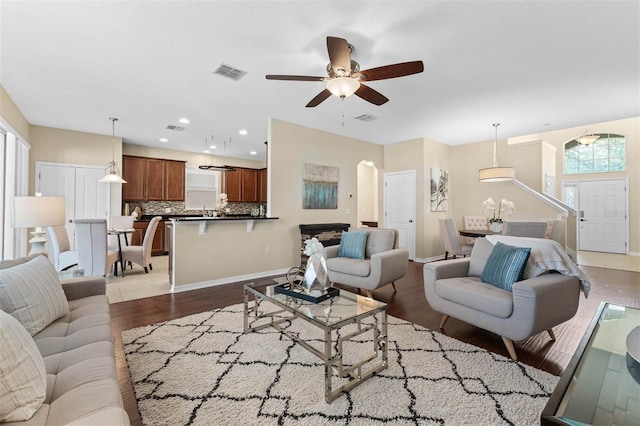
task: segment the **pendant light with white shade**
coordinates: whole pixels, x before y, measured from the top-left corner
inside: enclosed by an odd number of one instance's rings
[[[481,169],[479,171],[479,182],[494,182],[507,181],[515,179],[515,169],[512,167],[499,167],[497,159],[497,129],[500,123],[494,123],[493,126],[495,129],[495,135],[493,147],[494,154],[493,155],[493,167]]]
[[[114,183],[119,184],[128,183],[120,176],[120,171],[118,164],[115,160],[115,123],[119,119],[114,117],[108,117],[112,122],[112,161],[108,163],[108,166],[105,170],[107,174],[100,180],[100,182],[109,183]]]

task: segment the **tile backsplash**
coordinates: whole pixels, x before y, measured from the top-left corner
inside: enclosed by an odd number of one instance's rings
[[[181,215],[188,214],[201,215],[203,210],[185,210],[185,203],[181,201],[146,201],[148,202],[132,203],[134,202],[128,203],[130,213],[135,207],[139,206],[142,210],[142,215],[161,215],[168,214]],[[259,208],[260,205],[267,205],[260,203],[234,202],[229,202],[227,206],[231,214],[245,214],[250,215],[252,208]],[[171,209],[168,213],[166,209]]]

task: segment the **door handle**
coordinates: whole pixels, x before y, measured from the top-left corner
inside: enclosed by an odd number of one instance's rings
[[[582,222],[588,221],[585,219],[580,219],[581,223]]]
[[[413,223],[413,220],[409,220],[409,223]]]

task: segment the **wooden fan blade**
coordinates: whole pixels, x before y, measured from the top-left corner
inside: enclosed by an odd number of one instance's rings
[[[335,73],[340,76],[347,75],[349,74],[351,67],[351,63],[349,47],[347,41],[342,38],[333,37],[327,36],[327,46],[330,62]]]
[[[401,77],[414,74],[419,73],[424,71],[424,66],[422,61],[413,61],[411,62],[407,62],[383,66],[362,71],[358,74],[363,76],[365,81],[370,81],[394,78]]]
[[[323,81],[326,79],[323,77],[308,76],[286,75],[266,75],[266,79],[273,80],[282,80],[305,81]]]
[[[314,107],[318,105],[329,97],[331,96],[331,92],[327,89],[325,89],[321,92],[310,101],[306,106],[307,107]]]
[[[365,100],[378,106],[379,106],[389,101],[390,100],[380,93],[373,89],[360,83],[360,86],[354,94]]]

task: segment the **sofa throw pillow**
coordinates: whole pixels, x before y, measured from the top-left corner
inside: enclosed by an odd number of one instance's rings
[[[43,329],[56,319],[68,313],[69,309],[67,300],[54,267],[45,256],[38,256],[28,262],[3,270],[0,276],[0,309],[16,318],[27,330],[32,337]]]
[[[45,400],[47,380],[45,365],[42,357],[33,339],[22,325],[14,317],[0,310],[0,422],[24,421],[30,419],[37,411]]]
[[[367,235],[367,231],[360,231],[348,232],[342,231],[341,239],[338,251],[338,257],[345,257],[357,259],[364,259]]]
[[[487,260],[482,273],[481,280],[485,282],[506,290],[511,291],[514,283],[521,280],[524,272],[525,267],[532,248],[514,247],[498,242],[493,248]]]

